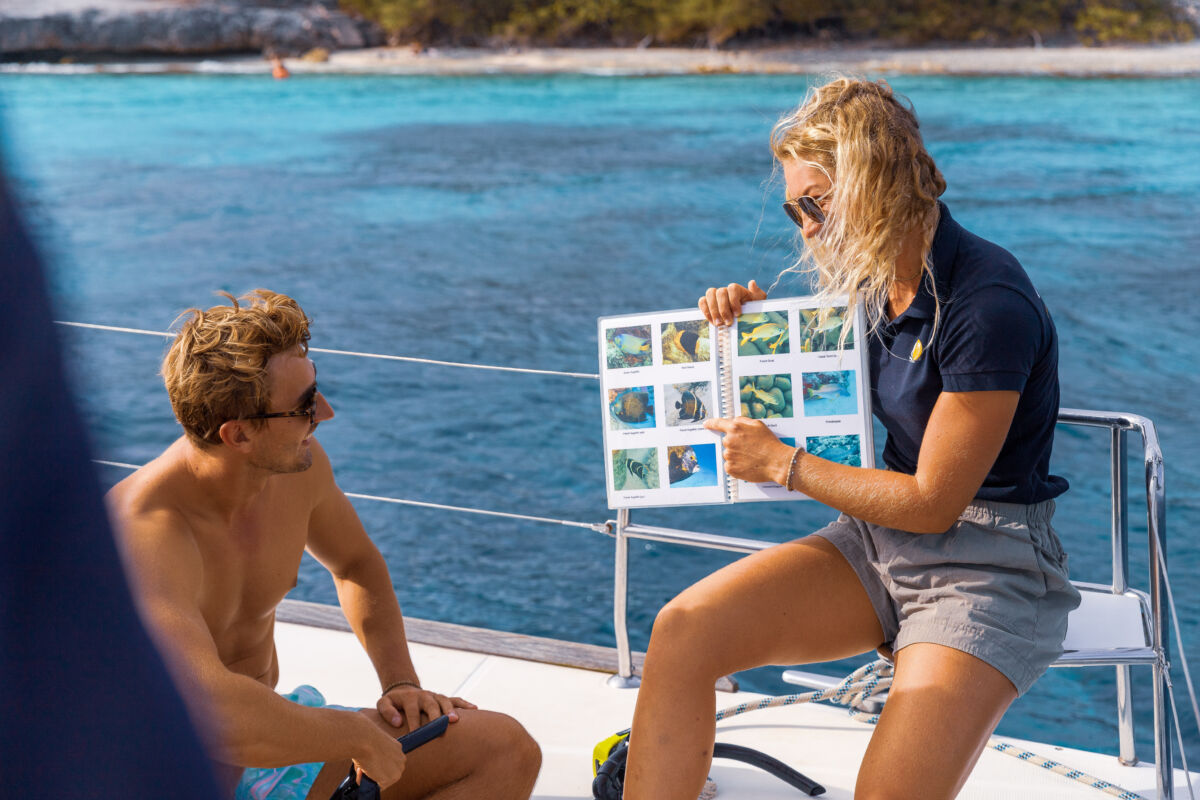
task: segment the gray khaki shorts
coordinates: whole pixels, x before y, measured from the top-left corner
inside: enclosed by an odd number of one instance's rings
[[[1054,510],[1053,500],[1027,505],[977,500],[967,507],[953,527],[943,534],[917,534],[870,524],[845,515],[815,533],[835,545],[855,570],[871,601],[884,633],[885,642],[895,651],[917,642],[937,643],[971,654],[1001,671],[1022,695],[1061,653],[1068,613],[1079,605],[1080,595],[1068,580],[1067,557],[1050,523]]]

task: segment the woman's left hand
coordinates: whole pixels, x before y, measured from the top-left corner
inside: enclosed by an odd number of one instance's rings
[[[712,418],[705,420],[704,425],[707,429],[724,434],[723,445],[725,468],[728,474],[745,481],[758,483],[772,481],[782,484],[785,480],[794,450],[779,440],[762,421],[740,416],[732,419]]]

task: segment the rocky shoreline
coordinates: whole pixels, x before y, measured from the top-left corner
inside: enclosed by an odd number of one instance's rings
[[[146,73],[181,72],[257,73],[271,71],[262,53],[279,53],[293,73],[429,74],[568,73],[647,75],[745,73],[813,74],[839,72],[863,74],[1044,75],[1075,77],[1200,77],[1200,41],[1185,44],[1095,47],[945,47],[897,48],[866,44],[767,45],[737,49],[629,48],[439,48],[384,47],[386,36],[378,26],[340,11],[335,0],[0,0],[0,73],[29,71]],[[319,52],[308,59],[294,58],[315,50]]]
[[[0,11],[0,61],[53,61],[74,57],[185,57],[273,52],[294,57],[320,47],[326,50],[350,50],[383,45],[386,37],[380,27],[337,10],[336,2],[296,2],[261,0],[257,2],[112,2],[81,5],[65,2],[38,3],[41,12],[18,2],[10,9],[7,2]]]

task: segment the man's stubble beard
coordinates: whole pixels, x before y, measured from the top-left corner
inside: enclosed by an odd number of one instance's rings
[[[249,461],[251,466],[279,474],[290,474],[302,472],[311,468],[313,461],[311,442],[317,428],[317,424],[313,424],[305,437],[310,441],[309,447],[301,454],[291,461],[284,463],[277,459],[264,459],[254,458]]]
[[[311,468],[313,461],[311,449],[308,449],[304,454],[288,462],[277,459],[263,460],[253,459],[249,462],[251,466],[278,474],[290,474],[302,472]]]

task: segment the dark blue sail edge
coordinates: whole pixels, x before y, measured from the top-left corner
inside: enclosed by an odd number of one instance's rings
[[[6,796],[85,796],[91,798],[216,798],[217,790],[202,746],[190,723],[181,700],[134,609],[89,459],[86,434],[68,393],[38,257],[21,226],[13,202],[0,175],[0,761]]]

